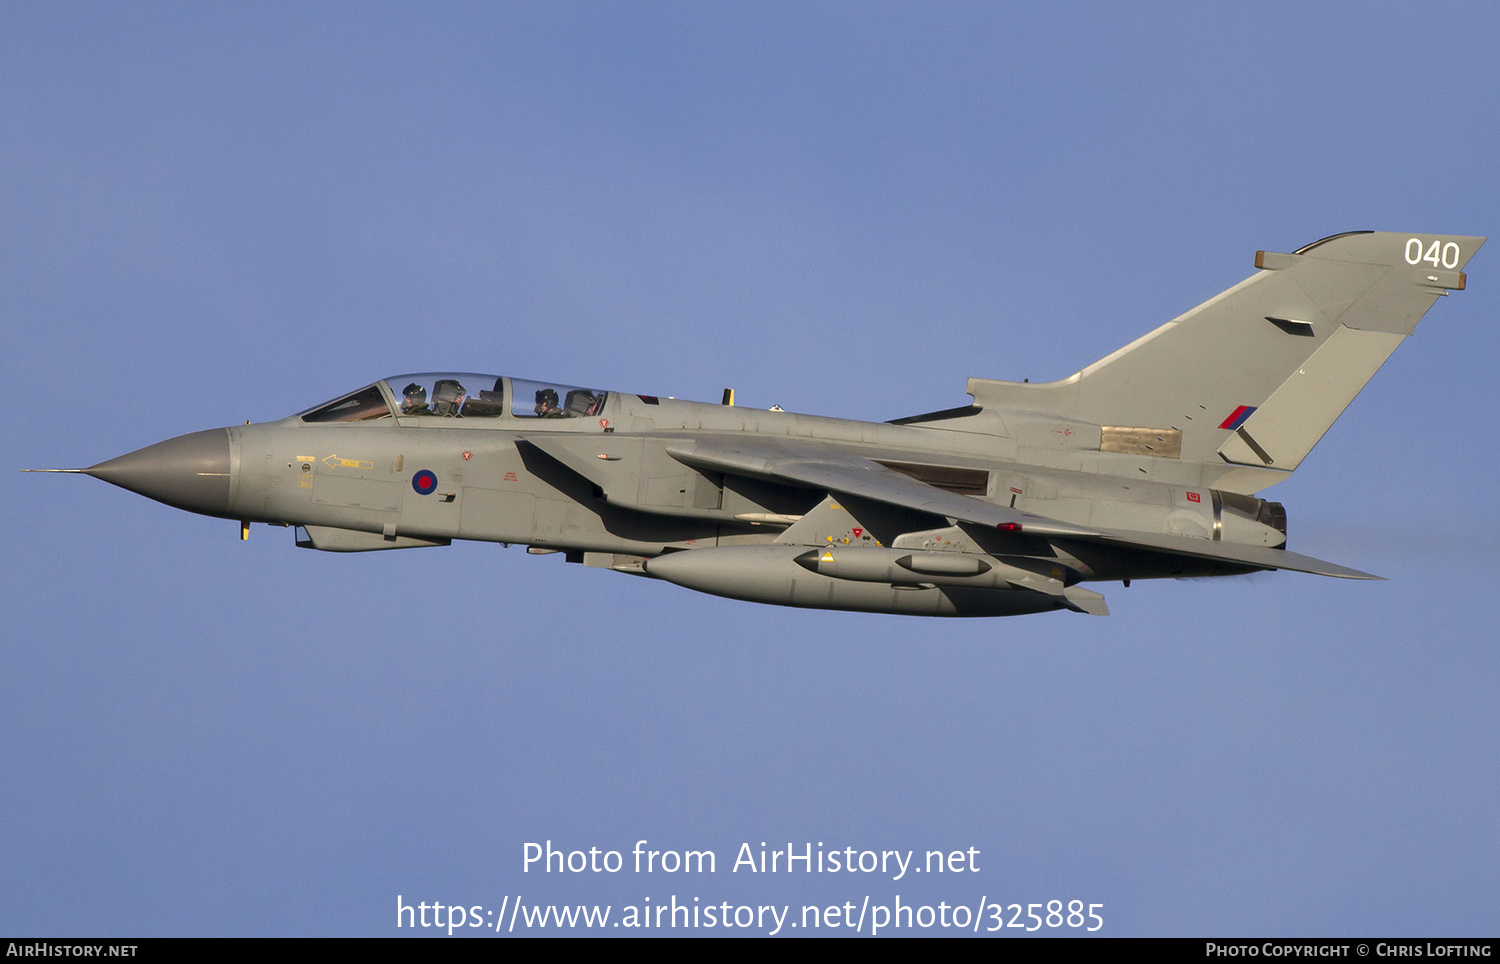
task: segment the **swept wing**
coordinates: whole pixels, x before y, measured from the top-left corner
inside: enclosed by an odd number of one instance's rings
[[[696,469],[746,475],[871,500],[951,519],[1051,539],[1076,540],[1240,564],[1269,569],[1284,569],[1349,579],[1378,579],[1382,577],[1278,548],[1217,542],[1164,533],[1149,533],[1079,526],[956,493],[949,492],[899,473],[859,454],[818,443],[784,439],[699,439],[668,445],[667,450],[674,458]]]

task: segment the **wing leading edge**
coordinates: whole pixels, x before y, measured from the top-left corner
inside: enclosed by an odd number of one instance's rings
[[[1098,537],[1098,531],[1065,523],[944,490],[909,477],[863,457],[813,443],[797,443],[786,440],[724,441],[694,440],[669,446],[667,452],[674,458],[693,468],[747,475],[877,501],[938,516],[1040,536],[1085,538]]]

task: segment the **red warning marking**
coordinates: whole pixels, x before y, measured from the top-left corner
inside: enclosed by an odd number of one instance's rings
[[[853,528],[852,533],[855,538],[859,538],[864,530],[861,528]]]
[[[1188,501],[1196,503],[1201,503],[1201,497],[1199,493],[1190,491],[1186,493]]]
[[[599,424],[601,428],[608,428],[611,424],[608,419],[600,419]]]
[[[515,472],[506,472],[502,480],[508,482],[513,482],[518,481],[517,476]]]
[[[469,451],[465,451],[461,454],[464,461],[470,461],[472,453]]]

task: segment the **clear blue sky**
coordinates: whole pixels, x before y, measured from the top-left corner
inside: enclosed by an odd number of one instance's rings
[[[87,465],[195,429],[277,418],[395,371],[481,370],[713,401],[730,385],[744,404],[881,420],[965,403],[964,377],[1061,378],[1251,274],[1255,249],[1286,250],[1346,229],[1497,234],[1500,15],[1484,4],[578,4],[9,4],[0,5],[0,356],[8,390],[0,695],[0,932],[37,935],[394,934],[395,897],[467,905],[525,901],[801,903],[1079,900],[1102,903],[1107,935],[1495,935],[1500,885],[1500,722],[1493,405],[1500,261],[1488,247],[1469,265],[1470,289],[1441,301],[1295,476],[1267,494],[1287,503],[1292,548],[1390,577],[1359,584],[1288,573],[1103,587],[1114,614],[955,621],[797,611],[733,602],[489,545],[342,556],[296,550],[289,532],[191,516],[87,478],[21,475],[18,467]],[[980,872],[956,878],[728,873],[741,842],[881,850],[978,849]],[[522,873],[522,844],[546,839],[568,849],[714,849],[722,863],[713,877]]]

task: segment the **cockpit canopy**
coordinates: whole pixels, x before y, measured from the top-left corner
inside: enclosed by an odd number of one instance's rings
[[[598,390],[487,374],[467,373],[419,373],[393,376],[297,414],[305,422],[354,422],[396,417],[419,419],[492,419],[510,417],[539,418],[568,418],[600,415],[608,393]]]

